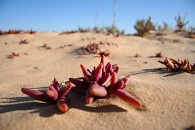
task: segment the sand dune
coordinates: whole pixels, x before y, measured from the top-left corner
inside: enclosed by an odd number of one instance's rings
[[[101,34],[85,33],[77,33],[60,35],[56,32],[41,32],[30,35],[26,34],[4,35],[0,36],[0,68],[1,72],[0,85],[0,130],[24,130],[28,129],[32,130],[43,129],[41,130],[66,129],[73,129],[98,130],[111,129],[115,130],[124,129],[133,130],[137,129],[152,130],[169,130],[173,129],[177,130],[181,130],[195,125],[195,75],[190,73],[170,72],[167,70],[158,68],[166,68],[162,64],[158,63],[158,59],[163,61],[166,57],[171,57],[177,59],[187,59],[193,64],[195,60],[195,39],[185,38],[179,34],[171,33],[166,35],[156,36],[152,36],[148,38],[143,38],[135,36],[125,36],[115,37]],[[67,80],[71,77],[79,77],[83,75],[78,65],[82,64],[91,69],[100,62],[100,58],[94,58],[95,54],[80,55],[81,47],[86,45],[90,42],[109,42],[116,43],[118,47],[114,45],[100,45],[102,51],[109,50],[110,56],[105,58],[106,62],[117,63],[120,67],[118,78],[130,74],[134,75],[132,81],[125,89],[140,100],[146,108],[142,110],[137,109],[118,98],[114,97],[107,99],[100,99],[89,105],[85,105],[85,98],[71,91],[68,95],[71,99],[70,109],[67,113],[62,113],[53,105],[36,101],[22,93],[20,89],[24,87],[39,89],[48,87],[55,76],[60,81]],[[13,52],[17,53],[21,56],[11,59],[6,57]],[[19,44],[20,39],[27,39],[29,44]],[[163,53],[163,57],[154,57],[159,50]],[[48,49],[42,47],[45,43],[52,48]],[[138,58],[134,57],[137,52],[142,56]],[[60,48],[62,45],[67,47]]]

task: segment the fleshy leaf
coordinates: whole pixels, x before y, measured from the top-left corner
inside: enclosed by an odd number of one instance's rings
[[[67,83],[69,84],[65,87],[63,87],[59,90],[58,95],[59,96],[58,99],[62,98],[71,90],[72,86],[72,84],[71,83]]]
[[[113,89],[123,89],[125,84],[124,85],[124,81],[120,79],[120,80],[117,81],[114,85]]]
[[[113,64],[115,65],[112,65],[113,71],[114,72],[118,73],[119,69],[119,66],[117,64]]]
[[[123,80],[124,81],[124,85],[123,88],[127,87],[126,86],[132,78],[132,75],[128,75],[126,76],[120,80]]]
[[[48,90],[46,92],[47,97],[53,100],[56,100],[58,97],[58,93],[56,89],[52,86],[50,86]]]
[[[141,107],[142,105],[142,103],[137,99],[129,93],[123,90],[119,89],[118,89],[114,91],[113,90],[113,94],[117,96],[126,102],[136,107]]]
[[[187,62],[187,66],[185,70],[185,71],[190,72],[192,68],[191,67],[189,63],[190,62]]]
[[[94,77],[93,75],[93,79],[96,83],[98,81],[101,76],[102,78],[102,72],[103,66],[101,62],[95,70]]]
[[[111,88],[115,87],[114,86],[117,81],[117,76],[115,72],[113,72],[111,76],[110,83]]]
[[[112,64],[109,62],[108,62],[105,69],[106,69],[106,73],[112,73]]]
[[[89,90],[91,95],[99,97],[105,97],[107,95],[107,91],[106,91],[105,87],[99,86],[98,84],[95,84],[91,85],[89,89],[91,90]]]
[[[169,59],[175,64],[179,64],[179,62],[172,58]],[[166,58],[167,60],[167,57]]]
[[[86,92],[86,102],[87,104],[91,104],[93,102],[94,98],[94,97],[91,93],[90,95],[90,90],[89,88]]]
[[[21,88],[21,91],[25,94],[31,97],[36,100],[48,102],[55,104],[56,103],[52,100],[47,98],[45,94],[45,91],[39,90],[34,90],[27,88]]]
[[[60,90],[60,86],[56,78],[55,77],[52,83],[52,85],[58,92]]]
[[[68,106],[70,102],[69,98],[65,97],[60,99],[57,101],[57,107],[60,111],[65,112],[67,112],[69,108]]]
[[[105,65],[104,61],[105,57],[106,56],[102,55],[101,58],[100,64],[101,62],[103,66],[102,73],[105,74],[106,70],[105,69]]]
[[[172,64],[166,57],[165,61],[167,64],[166,65],[169,70],[173,70],[174,68],[173,62]]]
[[[92,78],[90,72],[81,64],[80,66],[83,73],[85,79],[89,82],[90,82]]]
[[[105,74],[102,78],[99,79],[98,84],[103,86],[107,85],[111,78],[110,73]]]
[[[180,68],[184,69],[187,64],[188,61],[185,59],[183,63],[181,64]]]

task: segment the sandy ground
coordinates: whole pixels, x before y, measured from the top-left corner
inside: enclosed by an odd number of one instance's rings
[[[177,59],[188,59],[193,64],[195,60],[195,39],[185,38],[179,34],[170,34],[158,36],[152,36],[149,38],[144,38],[133,36],[125,36],[115,37],[101,34],[85,33],[64,34],[60,35],[56,32],[39,32],[32,35],[28,34],[6,35],[0,36],[0,126],[0,130],[51,130],[56,129],[76,130],[80,129],[91,130],[121,130],[182,130],[195,125],[195,74],[175,72],[170,72],[164,69],[158,69],[166,67],[159,63],[158,60],[163,60],[167,57],[171,57]],[[94,58],[95,54],[85,55],[79,55],[80,48],[87,45],[89,41],[94,42],[105,41],[117,43],[118,47],[114,46],[101,45],[102,50],[110,50],[110,56],[105,59],[108,62],[114,63],[120,66],[118,77],[122,77],[129,74],[133,74],[133,79],[125,89],[140,100],[146,107],[144,110],[139,110],[123,101],[118,98],[114,97],[107,99],[100,99],[89,105],[85,105],[85,98],[71,91],[68,95],[71,99],[70,109],[67,113],[62,113],[53,105],[36,101],[22,93],[20,89],[24,87],[39,89],[45,89],[52,81],[55,76],[60,82],[71,77],[75,78],[82,76],[79,64],[83,64],[87,68],[91,69],[99,64],[101,58]],[[12,52],[19,53],[20,56],[13,59],[6,58]],[[26,39],[30,42],[27,44],[19,44],[20,39]],[[156,53],[162,51],[163,57],[158,58],[154,57]],[[46,43],[52,49],[46,49],[42,47]],[[137,52],[142,56],[139,58],[134,57]],[[58,48],[64,45],[70,45],[63,48]]]

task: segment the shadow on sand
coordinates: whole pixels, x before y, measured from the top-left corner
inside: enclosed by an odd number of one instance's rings
[[[31,110],[30,114],[31,113],[40,113],[38,114],[42,117],[50,117],[54,115],[55,114],[59,114],[57,115],[63,114],[62,112],[57,109],[56,105],[51,104],[49,103],[39,102],[34,100],[30,97],[12,97],[10,98],[3,98],[7,101],[5,102],[0,102],[0,103],[4,105],[0,105],[0,114],[21,110]],[[79,95],[73,93],[75,92],[70,92],[70,97],[77,98],[72,100],[74,101],[69,104],[69,110],[72,108],[79,109],[84,111],[93,112],[107,112],[105,113],[112,112],[124,112],[128,111],[116,105],[111,104],[102,106],[93,106],[93,107],[86,105],[85,100]]]
[[[156,68],[152,69],[143,69],[142,71],[131,73],[133,75],[137,75],[145,73],[154,73],[163,74],[164,76],[164,77],[177,75],[178,74],[185,73],[183,71],[173,72],[168,70],[164,68]]]
[[[0,102],[4,104],[2,105],[0,105],[0,114],[10,112],[21,110],[33,110],[33,111],[29,113],[36,113],[38,112],[40,116],[45,117],[47,117],[51,116],[56,113],[59,114],[61,113],[59,111],[55,109],[51,110],[51,108],[55,107],[56,106],[48,103],[40,102],[35,102],[32,98],[28,97],[14,97],[10,98],[6,98],[7,101],[5,102]],[[50,109],[46,109],[47,108],[48,108]]]

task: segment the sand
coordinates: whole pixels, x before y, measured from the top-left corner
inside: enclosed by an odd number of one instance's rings
[[[164,69],[158,69],[166,67],[158,62],[158,60],[163,60],[167,57],[184,60],[186,58],[193,64],[195,60],[195,39],[186,38],[179,33],[169,33],[165,35],[155,36],[151,36],[148,38],[144,38],[136,36],[125,36],[115,37],[108,35],[89,33],[81,33],[65,34],[61,35],[57,32],[38,32],[34,34],[14,34],[0,36],[0,126],[0,130],[55,130],[76,130],[80,129],[91,130],[121,130],[182,130],[195,125],[195,74],[175,72],[170,72]],[[67,80],[71,77],[75,78],[83,75],[80,69],[80,64],[82,64],[87,68],[91,69],[99,64],[101,58],[94,58],[95,54],[81,55],[77,54],[81,51],[80,47],[88,45],[89,41],[98,43],[100,41],[117,43],[118,47],[114,45],[109,46],[105,45],[101,45],[102,50],[110,50],[110,56],[105,58],[106,62],[110,62],[114,64],[118,64],[120,68],[118,75],[119,78],[130,74],[134,77],[125,89],[140,100],[144,104],[145,109],[139,110],[116,97],[105,99],[100,99],[91,104],[86,105],[84,97],[71,91],[68,95],[71,99],[71,103],[68,112],[62,114],[54,105],[37,101],[23,94],[20,89],[23,87],[38,89],[46,89],[47,86],[50,85],[54,77],[60,81]],[[20,56],[12,59],[6,58],[12,52],[19,53]],[[30,42],[27,44],[19,44],[20,39],[26,39]],[[164,57],[154,57],[155,53],[161,51]],[[52,48],[48,49],[42,47],[45,43]],[[142,56],[138,58],[134,57],[137,52]],[[63,49],[58,47],[66,45]]]

